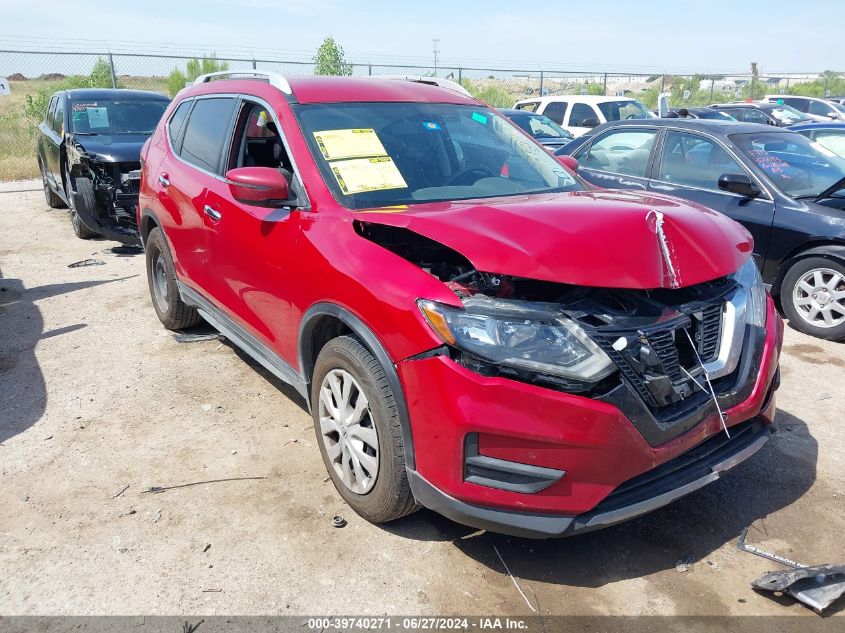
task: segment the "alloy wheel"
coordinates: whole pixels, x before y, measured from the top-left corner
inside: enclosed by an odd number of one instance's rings
[[[827,268],[816,268],[805,273],[794,286],[792,296],[793,304],[800,317],[809,324],[821,328],[830,328],[835,327],[845,322],[845,276],[834,270]]]
[[[167,296],[167,273],[164,258],[160,251],[156,251],[152,265],[153,283],[153,292],[155,301],[161,312],[165,313],[168,311],[169,303]]]
[[[335,369],[327,373],[321,384],[319,399],[319,413],[320,435],[330,463],[341,482],[351,491],[360,495],[368,493],[375,485],[379,466],[379,450],[378,437],[367,398],[355,378],[347,370]]]

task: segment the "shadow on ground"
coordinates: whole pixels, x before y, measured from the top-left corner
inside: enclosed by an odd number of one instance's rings
[[[86,327],[86,323],[74,323],[45,332],[43,319],[36,301],[112,282],[121,281],[125,278],[44,285],[26,289],[21,280],[4,278],[0,270],[0,391],[2,403],[0,407],[0,443],[24,431],[37,422],[44,413],[47,401],[47,387],[35,354],[35,347],[40,340],[63,335]]]
[[[539,541],[489,534],[463,539],[477,530],[459,525],[426,509],[382,527],[402,537],[423,540],[451,540],[463,553],[500,573],[504,570],[493,548],[495,544],[514,576],[545,582],[593,588],[621,580],[641,577],[672,568],[683,558],[698,563],[726,543],[737,539],[743,528],[796,502],[815,482],[818,445],[804,422],[791,414],[779,410],[776,420],[781,429],[759,452],[714,483],[672,504],[643,517],[599,531],[562,539]]]

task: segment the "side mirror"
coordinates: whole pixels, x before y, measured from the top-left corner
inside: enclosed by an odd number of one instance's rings
[[[256,206],[283,206],[290,194],[288,182],[279,170],[267,167],[244,167],[230,170],[226,173],[226,180],[231,194],[237,201]]]
[[[579,165],[578,160],[571,156],[567,155],[557,155],[556,157],[558,161],[573,172],[577,172]]]
[[[718,180],[718,185],[719,189],[727,192],[734,193],[749,198],[757,198],[761,193],[760,189],[751,181],[749,177],[743,174],[723,174]]]
[[[594,117],[583,119],[582,124],[583,128],[584,127],[592,128],[597,127],[600,123],[598,119]]]

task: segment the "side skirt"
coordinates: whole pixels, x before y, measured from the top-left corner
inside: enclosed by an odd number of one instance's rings
[[[180,296],[185,303],[196,308],[202,317],[210,324],[238,347],[282,381],[293,386],[308,403],[309,397],[306,383],[302,376],[291,366],[201,295],[181,282],[177,281]]]

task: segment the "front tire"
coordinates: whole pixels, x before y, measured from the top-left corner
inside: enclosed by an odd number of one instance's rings
[[[802,332],[820,338],[837,341],[845,339],[845,266],[835,260],[819,257],[810,257],[798,261],[790,268],[784,278],[781,288],[781,304],[791,326]]]
[[[413,512],[416,508],[407,477],[404,455],[404,441],[396,400],[381,364],[358,340],[349,336],[341,336],[330,341],[322,348],[315,364],[311,392],[312,413],[317,440],[324,463],[337,490],[350,507],[363,518],[374,523],[388,522]]]
[[[73,177],[68,173],[66,173],[66,193],[69,204],[71,222],[75,234],[78,238],[86,240],[96,238],[99,234],[86,225],[78,215],[73,194],[77,192],[86,208],[91,214],[95,214],[96,204],[96,198],[93,185],[90,179],[82,177]]]
[[[145,253],[148,282],[153,306],[160,321],[168,330],[179,330],[193,326],[200,322],[201,318],[196,309],[183,302],[178,290],[172,256],[165,237],[160,228],[156,227],[151,230],[147,239]]]

